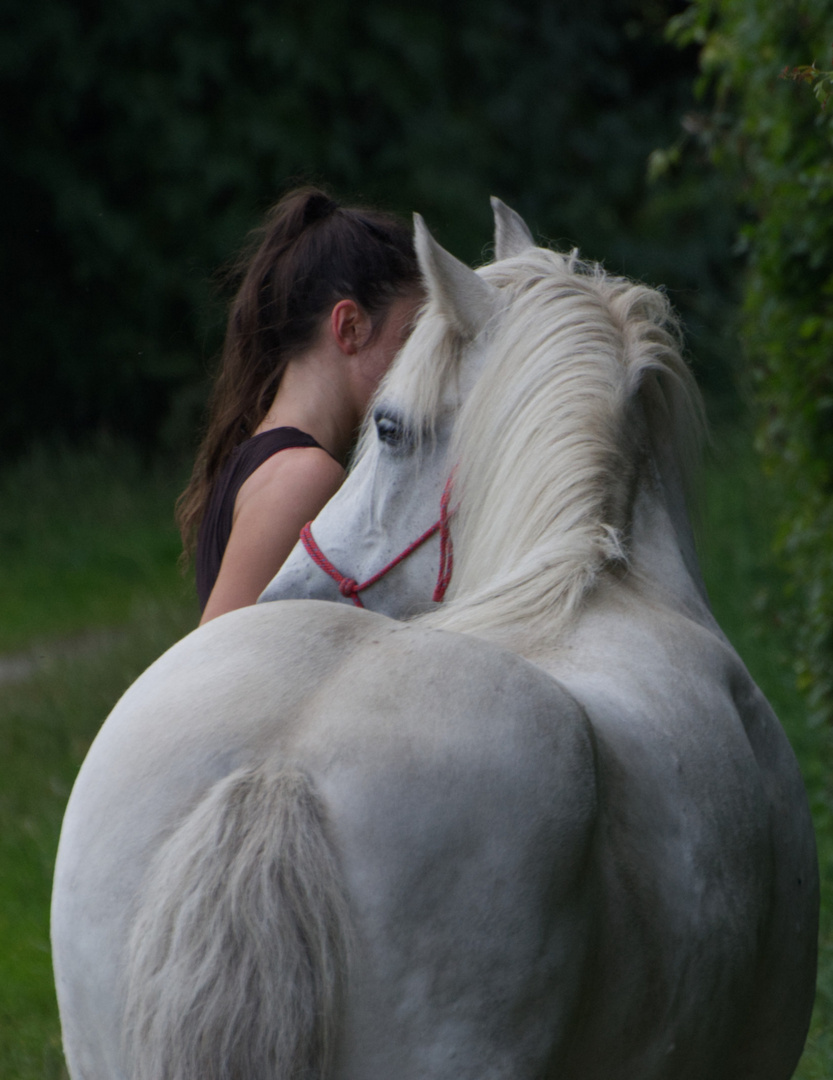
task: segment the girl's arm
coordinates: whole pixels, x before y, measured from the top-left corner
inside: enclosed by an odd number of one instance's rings
[[[217,578],[200,621],[204,623],[228,611],[255,603],[257,598],[278,571],[297,541],[302,527],[314,518],[339,487],[346,472],[325,450],[314,448],[289,448],[269,457],[244,483],[236,498],[232,529]]]

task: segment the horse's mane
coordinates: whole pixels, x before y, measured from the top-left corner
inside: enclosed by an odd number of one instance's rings
[[[703,405],[682,353],[677,322],[665,294],[607,273],[601,266],[533,247],[523,254],[484,267],[478,272],[499,289],[507,304],[496,316],[485,365],[457,420],[450,460],[457,462],[454,499],[460,503],[452,524],[455,551],[454,576],[445,604],[422,619],[436,627],[484,633],[524,624],[539,637],[563,629],[604,570],[627,564],[630,511],[640,464],[670,440],[681,475],[688,475],[699,443]],[[457,336],[429,310],[426,329],[443,377],[452,368]],[[426,415],[440,404],[439,377],[430,388],[413,386],[417,415]]]

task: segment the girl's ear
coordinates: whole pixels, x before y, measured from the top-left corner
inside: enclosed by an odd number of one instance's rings
[[[334,305],[330,315],[329,327],[332,338],[337,347],[346,355],[354,355],[364,346],[371,335],[372,327],[370,319],[354,300],[344,298]]]

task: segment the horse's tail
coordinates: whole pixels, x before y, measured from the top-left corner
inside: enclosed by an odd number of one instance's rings
[[[343,879],[327,833],[324,807],[305,774],[294,769],[276,771],[263,767],[235,772],[219,783],[164,843],[144,884],[129,949],[126,992],[125,1054],[126,1074],[136,1080],[254,1080],[258,1078],[321,1080],[328,1074],[341,1017],[349,956],[350,921]]]

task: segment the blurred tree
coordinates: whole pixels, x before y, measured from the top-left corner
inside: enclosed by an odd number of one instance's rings
[[[633,276],[666,282],[693,329],[698,351],[713,356],[731,282],[724,265],[734,223],[712,173],[688,174],[648,189],[644,166],[651,148],[675,138],[681,113],[689,105],[695,58],[672,51],[661,35],[675,0],[590,0],[575,6],[548,0],[365,0],[361,3],[240,0],[42,0],[34,5],[2,0],[0,38],[2,243],[5,393],[0,400],[0,446],[13,450],[37,432],[79,433],[104,424],[150,442],[180,432],[190,441],[207,358],[217,350],[224,316],[209,283],[268,205],[293,181],[326,181],[340,196],[363,198],[406,212],[419,208],[445,244],[466,260],[480,259],[491,227],[487,197],[493,192],[517,207],[541,236],[572,245]],[[706,376],[721,386],[720,362]]]
[[[799,680],[816,719],[833,721],[833,109],[826,103],[831,91],[830,72],[806,71],[812,64],[829,69],[833,36],[833,0],[793,0],[788,4],[759,0],[696,0],[671,26],[678,41],[700,45],[702,66],[701,93],[711,100],[711,116],[706,131],[714,159],[732,184],[746,221],[740,239],[749,254],[743,304],[748,383],[758,415],[759,447],[782,504],[778,547],[791,573],[792,590],[787,602],[799,653]],[[807,79],[818,88],[817,100],[803,81]],[[778,75],[798,75],[798,81],[786,81]]]

